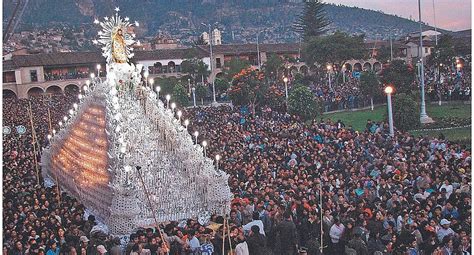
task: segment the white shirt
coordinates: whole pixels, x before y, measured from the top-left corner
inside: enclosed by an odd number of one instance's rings
[[[335,224],[333,224],[330,230],[330,235],[332,243],[338,243],[343,234],[345,228],[343,224],[339,224],[339,226],[338,226]]]
[[[201,246],[198,239],[194,236],[193,237],[193,238],[189,240],[188,241],[190,247],[192,251],[196,251],[200,249]]]
[[[441,191],[444,187],[445,188],[447,193],[446,194],[446,195],[447,200],[452,193],[453,191],[453,187],[450,183],[449,185],[443,184],[440,188],[439,190]]]
[[[249,255],[249,253],[248,246],[246,242],[242,242],[242,243],[237,244],[236,249],[235,247],[236,255]]]
[[[261,234],[265,235],[263,222],[260,220],[253,220],[253,221],[243,226],[243,230],[247,232],[250,231],[252,226],[257,225],[259,227],[260,231],[259,230],[260,234]]]

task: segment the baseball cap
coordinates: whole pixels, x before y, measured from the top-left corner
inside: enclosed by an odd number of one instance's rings
[[[440,225],[444,225],[452,223],[446,219],[442,219],[440,223]]]

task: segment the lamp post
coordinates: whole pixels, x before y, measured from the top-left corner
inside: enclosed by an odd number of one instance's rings
[[[198,138],[199,132],[197,131],[194,132],[195,139],[195,143],[197,146],[198,142]]]
[[[331,74],[332,66],[328,64],[326,67],[328,72],[328,82],[329,88],[332,92],[331,78]]]
[[[285,93],[286,103],[288,103],[288,87],[287,89],[288,85],[287,87],[288,82],[288,78],[286,77],[284,77],[283,80],[285,84]]]
[[[184,123],[186,130],[188,129],[189,121],[187,118],[185,121],[184,119]]]
[[[206,151],[207,141],[203,141],[202,144],[204,153],[204,157],[206,157]]]
[[[438,95],[439,99],[438,104],[440,107],[442,104],[442,93],[441,88],[442,90],[440,81],[441,79],[441,69],[443,65],[441,62],[439,65],[439,67],[437,67],[437,71],[436,84],[438,84]]]
[[[389,126],[390,136],[393,137],[394,135],[393,118],[392,108],[391,95],[393,92],[393,87],[391,86],[387,86],[384,91],[387,95],[388,116],[389,118]]]
[[[169,95],[165,95],[167,96],[165,97],[167,101],[167,108],[169,108],[169,102],[171,98],[172,97],[168,94]]]
[[[195,87],[192,88],[193,100],[193,107],[196,107],[196,102],[195,89],[196,91]]]
[[[91,73],[90,76],[92,83],[94,81],[95,75],[94,73]]]
[[[221,158],[221,156],[219,155],[217,155],[215,156],[216,160],[216,168],[218,171],[219,167],[219,161]]]
[[[182,112],[180,109],[177,113],[179,123],[180,122],[181,124],[181,120]]]
[[[101,65],[99,64],[98,63],[96,67],[97,69],[97,77],[101,77],[100,76]]]
[[[148,71],[145,71],[144,75],[146,88],[148,85],[148,77],[149,75]]]
[[[161,87],[159,86],[156,87],[157,98],[159,99],[159,94],[161,90]]]
[[[171,103],[171,108],[173,115],[174,113],[174,109],[176,108],[176,104],[174,103],[175,102]]]
[[[191,90],[190,79],[188,79],[188,95],[192,94],[191,93]]]
[[[424,74],[424,70],[423,49],[422,25],[421,16],[421,0],[418,0],[419,17],[420,35],[420,46],[419,50],[420,54],[419,53],[420,61],[420,76],[421,98],[421,106],[420,117],[420,121],[422,124],[426,123],[430,123],[434,121],[428,116],[426,112],[425,97],[425,89]]]
[[[210,55],[210,66],[211,76],[214,69],[213,49],[212,47],[213,41],[213,40],[211,28],[211,24],[200,23],[204,26],[209,28],[209,37]],[[213,98],[213,103],[216,103],[216,97],[214,80],[212,80]],[[216,22],[215,24],[217,24]]]
[[[153,88],[154,80],[155,79],[151,78],[149,80],[150,88]]]

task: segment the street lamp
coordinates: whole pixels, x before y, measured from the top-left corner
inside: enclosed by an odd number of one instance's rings
[[[187,118],[185,121],[184,119],[184,123],[186,130],[188,129],[189,121]]]
[[[197,146],[198,142],[198,138],[199,132],[197,131],[194,132],[195,139],[195,143]]]
[[[332,92],[331,77],[331,73],[332,67],[329,63],[326,67],[328,72],[328,82],[329,88]]]
[[[152,88],[154,83],[154,79],[152,78],[149,79],[150,88]]]
[[[390,136],[393,137],[394,135],[393,118],[392,108],[391,95],[393,92],[393,87],[391,86],[387,86],[384,91],[387,95],[388,114],[389,120],[389,126]]]
[[[188,77],[188,95],[192,94],[191,93],[191,89],[190,80]]]
[[[178,119],[181,124],[180,118],[181,120],[182,112],[180,109],[177,113]]]
[[[195,89],[196,91],[195,87],[192,88],[193,100],[193,106],[196,107],[196,102]]]
[[[101,77],[100,76],[101,65],[99,64],[98,63],[96,67],[97,69],[97,77]]]
[[[210,66],[211,76],[214,69],[213,48],[212,50],[212,47],[213,41],[211,28],[211,24],[200,23],[202,25],[209,28],[209,37],[210,55]],[[213,96],[213,103],[216,103],[216,99],[215,86],[214,80],[212,80]],[[217,23],[218,22],[214,23],[217,24]]]
[[[167,108],[169,108],[169,102],[171,97],[168,93],[168,95],[165,96],[167,97],[165,97],[167,101]]]
[[[145,71],[144,75],[146,86],[148,86],[148,78],[149,74],[148,71]]]
[[[425,97],[425,89],[424,74],[424,70],[423,49],[423,38],[422,34],[423,30],[422,30],[421,9],[421,0],[418,0],[419,17],[420,35],[420,46],[419,50],[420,54],[419,53],[421,69],[420,72],[420,77],[421,97],[421,101],[420,122],[423,123],[430,123],[434,121],[428,116],[426,112]]]
[[[288,100],[288,85],[287,87],[288,82],[288,78],[286,77],[284,77],[283,80],[285,84],[285,93],[286,103]]]
[[[176,104],[174,103],[175,102],[171,103],[171,108],[173,115],[174,113],[174,109],[176,108]]]
[[[93,73],[90,74],[91,79],[94,79],[95,78],[95,74]]]
[[[159,99],[159,94],[161,90],[161,87],[159,86],[156,87],[157,98]]]
[[[219,168],[219,161],[221,158],[221,156],[219,155],[217,155],[215,156],[216,160],[216,165],[217,171]]]
[[[207,141],[203,141],[202,144],[204,153],[204,157],[206,157],[206,151]]]

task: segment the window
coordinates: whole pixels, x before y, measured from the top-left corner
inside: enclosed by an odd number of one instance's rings
[[[37,75],[37,71],[35,70],[30,70],[30,76],[31,82],[37,82],[38,80]]]
[[[216,58],[216,68],[221,68],[221,58]]]

